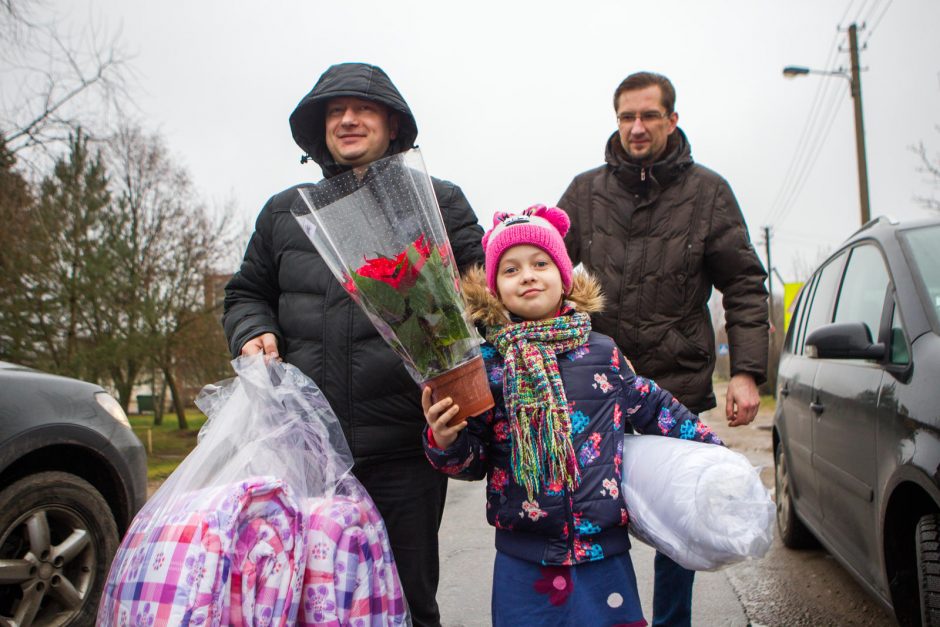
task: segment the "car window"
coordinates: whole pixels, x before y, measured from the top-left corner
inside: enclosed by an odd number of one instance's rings
[[[805,339],[813,330],[832,321],[832,308],[840,282],[845,261],[847,255],[842,253],[828,263],[818,272],[818,276],[811,300],[808,300],[808,312],[806,316],[806,322],[800,336],[797,346],[799,354],[803,354]]]
[[[926,289],[928,299],[936,314],[940,319],[940,226],[929,226],[905,231],[903,235],[909,245],[909,249],[912,253],[914,269],[916,273],[920,275]]]
[[[882,255],[875,245],[862,245],[854,248],[849,259],[840,291],[835,313],[834,322],[864,322],[868,326],[872,340],[877,342],[889,279]]]
[[[898,311],[896,301],[892,309],[890,333],[890,363],[895,364],[904,365],[910,363],[910,353],[909,348]]]
[[[794,320],[795,329],[793,347],[793,352],[797,354],[802,354],[802,340],[805,335],[805,327],[807,315],[809,310],[819,277],[818,274],[813,276],[805,283],[804,293],[801,299],[802,304],[799,313],[798,321]]]

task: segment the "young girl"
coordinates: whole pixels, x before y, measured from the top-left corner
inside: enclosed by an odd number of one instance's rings
[[[447,426],[459,409],[449,397],[433,404],[427,388],[421,398],[429,427],[425,434],[425,451],[433,466],[452,477],[471,480],[487,477],[487,519],[496,529],[496,554],[491,612],[493,625],[645,625],[629,552],[628,515],[620,493],[624,425],[628,420],[637,432],[720,443],[718,437],[666,391],[636,374],[610,337],[591,331],[590,313],[599,310],[603,300],[596,282],[584,273],[574,274],[562,239],[571,224],[564,210],[538,205],[518,214],[496,214],[493,227],[484,237],[485,281],[479,269],[462,284],[474,321],[485,327],[484,357],[496,408],[455,426]]]

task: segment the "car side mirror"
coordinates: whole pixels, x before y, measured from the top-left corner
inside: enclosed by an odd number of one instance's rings
[[[883,359],[886,353],[886,346],[881,343],[872,343],[871,333],[866,323],[859,322],[829,324],[821,327],[810,333],[806,341],[807,351],[810,357],[826,359],[855,359],[878,360]]]

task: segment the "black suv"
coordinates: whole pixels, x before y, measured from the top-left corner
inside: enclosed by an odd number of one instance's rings
[[[940,219],[899,224],[881,217],[860,229],[811,276],[798,296],[779,365],[777,407],[773,432],[776,479],[777,520],[783,544],[791,548],[805,548],[817,540],[904,624],[940,625],[940,321]]]
[[[147,497],[146,456],[117,401],[97,385],[0,362],[0,625],[88,625],[94,622],[99,597],[121,536]]]

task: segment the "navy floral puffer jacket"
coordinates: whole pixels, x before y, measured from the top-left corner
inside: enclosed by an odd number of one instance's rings
[[[573,492],[560,485],[543,485],[530,501],[525,490],[512,477],[510,431],[503,400],[503,358],[490,343],[482,345],[485,363],[496,408],[470,420],[455,442],[446,450],[437,449],[428,429],[425,433],[425,453],[434,467],[454,478],[472,480],[487,479],[487,519],[496,529],[496,549],[512,556],[544,565],[571,565],[600,559],[628,551],[631,545],[627,532],[628,515],[620,490],[624,431],[627,422],[639,433],[669,436],[720,444],[719,438],[669,393],[647,379],[637,376],[611,338],[593,331],[584,345],[557,357],[569,405],[575,449],[582,481]],[[578,298],[585,289],[598,290],[590,277],[576,277],[572,295],[576,302],[561,313],[568,316],[586,301]]]

